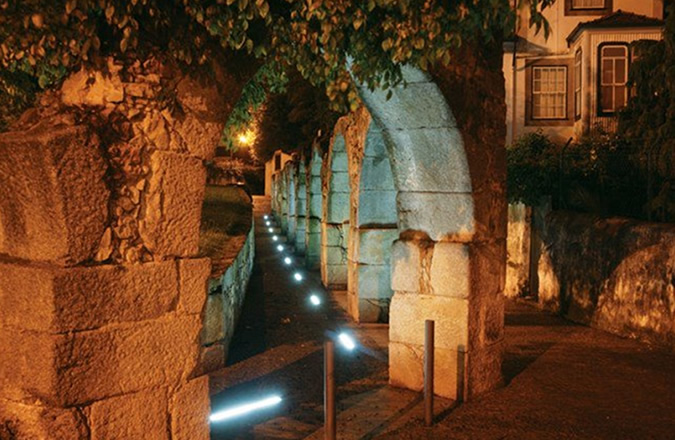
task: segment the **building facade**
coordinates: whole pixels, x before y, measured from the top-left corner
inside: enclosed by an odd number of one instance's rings
[[[507,144],[526,133],[540,130],[559,143],[578,137],[597,127],[612,132],[616,127],[616,114],[627,102],[630,91],[627,87],[628,70],[633,57],[630,44],[641,39],[657,40],[662,38],[664,10],[664,0],[558,0],[542,12],[550,25],[550,32],[547,38],[543,29],[538,32],[529,26],[529,11],[526,7],[518,10],[518,23],[514,38],[506,43],[503,68],[505,78],[507,111]]]

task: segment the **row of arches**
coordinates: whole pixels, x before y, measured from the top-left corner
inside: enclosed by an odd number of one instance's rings
[[[436,389],[440,395],[455,399],[470,398],[495,387],[501,380],[506,203],[503,197],[503,134],[490,125],[473,126],[473,117],[456,119],[448,104],[448,93],[427,75],[409,67],[403,72],[408,85],[394,88],[390,100],[384,91],[360,89],[364,107],[338,120],[325,155],[316,145],[307,156],[295,156],[276,177],[272,193],[272,207],[296,252],[304,255],[308,269],[320,269],[322,283],[331,290],[347,290],[348,313],[358,322],[389,322],[390,383],[419,390],[423,382],[422,372],[424,320],[436,320]]]

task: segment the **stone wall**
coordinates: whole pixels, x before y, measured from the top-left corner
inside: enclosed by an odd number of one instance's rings
[[[295,216],[296,232],[294,245],[295,251],[298,255],[304,255],[306,246],[307,212],[307,180],[306,175],[307,171],[305,158],[301,157],[298,162],[295,181],[297,182],[296,187],[296,205]]]
[[[307,168],[306,182],[307,200],[305,254],[305,260],[307,268],[312,269],[319,269],[320,265],[321,243],[322,200],[322,188],[321,171],[323,167],[323,158],[319,146],[315,144],[312,148],[310,161]]]
[[[205,307],[204,328],[201,335],[202,349],[200,359],[201,373],[210,372],[224,367],[227,357],[228,350],[241,310],[253,267],[255,252],[255,229],[253,225],[247,235],[235,237],[228,243],[227,254],[219,263],[226,268],[224,272],[210,274],[208,285],[208,294]]]
[[[559,313],[572,320],[623,336],[631,337],[666,345],[675,350],[675,224],[653,224],[623,219],[598,219],[589,215],[555,212],[547,216],[541,234],[543,243],[538,261],[538,301],[543,308]]]
[[[243,82],[231,82],[217,73],[208,83],[156,60],[130,64],[109,60],[105,71],[82,70],[71,75],[60,89],[40,96],[37,107],[24,113],[8,133],[0,134],[0,360],[0,438],[90,440],[116,438],[171,439],[209,439],[208,377],[200,376],[200,346],[211,261],[197,257],[201,208],[206,178],[205,161],[212,158],[227,113],[240,92]]]
[[[507,242],[507,255],[506,278],[504,296],[511,298],[525,296],[529,291],[530,252],[532,209],[521,203],[509,204],[508,209]]]

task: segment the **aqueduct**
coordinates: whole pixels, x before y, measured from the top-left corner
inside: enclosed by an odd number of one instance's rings
[[[497,386],[501,379],[500,369],[503,332],[503,291],[505,271],[506,202],[504,196],[504,156],[501,148],[503,131],[499,123],[481,125],[477,122],[503,110],[498,90],[483,90],[481,112],[456,118],[451,108],[456,101],[469,100],[469,90],[476,90],[477,78],[464,81],[465,90],[459,95],[459,86],[448,87],[453,82],[435,81],[417,69],[405,68],[406,87],[397,87],[388,101],[383,91],[360,90],[366,107],[338,121],[322,164],[321,181],[322,190],[320,267],[323,282],[328,288],[348,289],[349,311],[353,318],[362,322],[389,320],[390,383],[421,390],[422,373],[423,326],[425,319],[434,319],[438,327],[436,388],[441,395],[456,399],[472,398]],[[316,170],[319,159],[316,149],[303,177],[309,182],[307,196],[309,201],[306,253],[313,256],[316,225],[310,226],[317,216],[313,202],[318,195]],[[443,71],[447,78],[461,75],[461,69]],[[288,187],[276,185],[273,193],[288,193]],[[459,112],[467,103],[455,106]]]
[[[231,288],[210,278],[211,261],[198,255],[199,222],[206,180],[205,162],[212,159],[225,119],[244,82],[220,69],[210,85],[190,78],[170,82],[178,73],[159,62],[123,66],[111,61],[110,76],[84,70],[69,77],[60,92],[45,95],[38,108],[27,112],[11,132],[0,135],[0,226],[0,342],[0,427],[18,438],[94,439],[120,437],[206,439],[209,435],[208,369],[225,363],[221,332],[205,341],[205,329]],[[356,320],[390,322],[390,383],[414,389],[422,387],[422,339],[424,319],[437,320],[437,391],[450,398],[473,398],[499,385],[502,343],[505,230],[503,92],[499,51],[487,57],[467,50],[458,57],[462,64],[425,74],[413,68],[405,68],[406,86],[395,87],[390,101],[382,91],[359,90],[366,109],[341,120],[326,158],[316,146],[307,160],[290,162],[275,181],[272,205],[299,251],[303,248],[308,267],[321,267],[325,284],[350,290],[350,311]],[[107,138],[81,122],[77,110],[94,108],[108,125],[118,125],[123,136]],[[168,84],[174,85],[179,111],[168,110],[158,96]]]

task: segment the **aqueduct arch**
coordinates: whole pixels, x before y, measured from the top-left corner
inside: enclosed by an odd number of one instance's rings
[[[374,120],[380,125],[390,159],[397,192],[396,199],[400,235],[392,250],[392,288],[395,292],[391,303],[389,359],[391,383],[413,389],[421,389],[423,382],[422,372],[424,321],[432,318],[436,323],[436,389],[439,394],[454,399],[471,398],[493,388],[501,382],[501,369],[504,309],[502,295],[505,273],[506,200],[504,192],[505,172],[503,110],[503,82],[499,81],[497,68],[467,52],[463,67],[454,66],[434,73],[436,80],[414,68],[404,68],[404,77],[408,84],[393,89],[391,99],[387,100],[385,91],[360,88],[360,94]],[[454,103],[455,113],[471,107],[472,112],[456,117],[451,107]]]
[[[299,158],[297,167],[295,170],[296,189],[295,194],[296,201],[295,218],[296,232],[294,245],[296,254],[304,255],[306,246],[307,212],[307,164],[303,155]]]
[[[297,158],[293,156],[293,159],[287,163],[284,169],[285,177],[286,175],[287,188],[286,192],[287,196],[286,229],[287,241],[290,245],[294,244],[296,239],[297,217],[297,175],[299,166]]]
[[[322,170],[322,189],[323,201],[321,221],[321,275],[323,284],[330,289],[345,290],[348,282],[347,257],[349,229],[350,201],[348,158],[345,138],[338,123],[331,139],[329,149]]]

